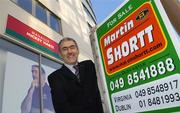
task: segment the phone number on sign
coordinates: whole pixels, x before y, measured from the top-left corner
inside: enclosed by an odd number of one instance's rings
[[[175,67],[174,62],[172,58],[168,58],[164,61],[161,61],[156,64],[153,64],[148,67],[146,67],[143,69],[142,69],[138,72],[134,72],[127,75],[127,81],[128,85],[133,85],[139,83],[141,81],[145,81],[145,80],[157,77],[158,75],[162,75],[168,72],[171,72],[175,70]],[[117,90],[121,88],[124,88],[125,84],[125,80],[121,77],[119,78],[118,78],[112,81],[110,81],[110,90],[112,91]]]
[[[157,106],[163,104],[169,103],[173,103],[179,101],[180,101],[180,94],[177,92],[173,93],[167,94],[166,95],[158,96],[142,100],[139,101],[139,105],[141,108],[149,106]]]
[[[166,83],[167,82],[159,84],[155,86],[148,87],[145,89],[141,89],[137,91],[135,91],[135,96],[136,98],[143,97],[147,95],[153,95],[153,94],[166,92],[171,90],[175,90],[173,89],[177,90],[178,88],[178,82],[180,82],[176,79],[171,81],[170,81]]]

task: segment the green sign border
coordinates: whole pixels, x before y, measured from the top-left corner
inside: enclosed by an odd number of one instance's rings
[[[105,72],[105,76],[107,84],[108,91],[112,109],[114,109],[113,106],[110,94],[111,95],[116,92],[122,91],[136,86],[160,79],[171,75],[176,73],[180,73],[179,58],[173,44],[172,43],[171,38],[166,27],[165,28],[165,23],[164,23],[156,5],[155,0],[129,0],[128,2],[115,13],[106,21],[101,25],[97,28],[96,34],[98,39],[98,45],[100,49],[100,46],[100,38],[107,32],[115,27],[119,22],[123,20],[135,10],[139,7],[146,2],[150,2],[153,7],[156,14],[159,22],[166,38],[168,43],[167,48],[163,51],[162,52],[136,64],[130,67],[131,70],[137,66],[135,65],[139,65],[144,63],[148,66],[149,65],[151,65],[152,59],[156,62],[167,58],[170,57],[173,59],[176,67],[176,70],[172,72],[167,73],[162,76],[159,76],[155,78],[153,78],[149,80],[139,82],[139,83],[132,86],[128,86],[126,83],[126,88],[123,88],[119,90],[111,91],[110,92],[109,82],[117,79],[117,78],[121,72],[115,73],[114,75],[110,76],[107,75],[106,71],[103,72]],[[122,11],[126,9],[126,6],[130,6],[128,5],[132,4],[134,10],[132,10],[125,14],[122,18],[117,21],[109,28],[108,28],[107,24],[115,18],[117,18],[117,14]],[[176,107],[174,108],[168,108],[163,110],[159,110],[149,111],[146,113],[150,113],[155,111],[158,112],[162,112],[179,111],[180,109],[180,107]],[[126,72],[125,73],[125,74],[130,73],[129,68],[122,71]],[[105,65],[103,62],[103,69],[105,70]],[[123,79],[127,79],[126,76],[122,76]],[[100,50],[100,53],[102,57],[102,51]],[[103,61],[103,59],[101,59],[102,63]],[[144,62],[148,62],[147,64]],[[114,113],[114,110],[113,111]]]

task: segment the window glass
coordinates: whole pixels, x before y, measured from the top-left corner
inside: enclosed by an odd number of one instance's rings
[[[40,56],[32,52],[22,48],[7,41],[0,39],[0,50],[4,50],[0,52],[1,55],[5,56],[4,64],[2,69],[3,73],[3,84],[1,84],[3,87],[3,91],[1,95],[3,95],[2,108],[2,112],[0,111],[2,113],[28,113],[31,111],[35,111],[38,113],[40,113],[40,95],[39,90],[40,92],[39,85],[39,81],[37,80],[39,77],[37,70],[37,68],[34,68],[33,65],[38,65],[39,57]]]
[[[52,102],[50,89],[49,84],[47,79],[50,74],[61,67],[61,66],[60,64],[50,60],[44,57],[41,57],[41,68],[44,69],[44,76],[41,77],[46,77],[44,80],[44,82],[42,82],[41,86],[43,86],[42,89],[43,99],[42,103],[43,101],[43,109],[45,109],[50,112],[47,113],[55,113],[54,108]]]
[[[55,113],[52,103],[51,95],[50,90],[49,84],[47,80],[48,75],[57,69],[58,69],[62,66],[60,64],[43,57],[42,56],[40,61],[39,58],[41,57],[37,54],[13,44],[5,40],[1,39],[0,40],[0,57],[1,55],[0,64],[1,68],[0,75],[1,80],[0,81],[0,93],[0,97],[2,97],[2,99],[0,99],[0,105],[2,105],[2,112],[0,108],[0,112],[5,113],[41,113],[41,111],[48,113]],[[41,102],[42,104],[42,110],[40,110],[41,108]],[[40,84],[40,80],[41,82],[43,84]]]
[[[49,26],[50,27],[55,31],[60,34],[62,34],[62,31],[61,22],[59,18],[45,7],[40,3],[36,1],[30,0],[10,0],[15,3],[23,9],[27,11],[37,18],[38,19]]]
[[[50,15],[50,27],[56,31],[56,32],[61,33],[60,24],[60,20],[58,18],[57,19],[55,15],[51,14]]]
[[[30,13],[32,13],[32,0],[17,0],[17,4],[24,9]]]
[[[46,9],[42,7],[44,6],[40,5],[42,4],[36,3],[36,15],[35,16],[43,22],[47,24],[47,16]]]

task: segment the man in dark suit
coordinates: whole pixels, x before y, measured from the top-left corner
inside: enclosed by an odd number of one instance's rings
[[[103,113],[103,110],[99,91],[97,83],[97,79],[96,74],[94,63],[90,60],[79,62],[78,61],[79,50],[77,44],[75,40],[71,38],[63,38],[59,43],[59,48],[60,54],[64,62],[64,63],[61,68],[49,75],[48,79],[51,89],[51,91],[53,103],[56,113]]]

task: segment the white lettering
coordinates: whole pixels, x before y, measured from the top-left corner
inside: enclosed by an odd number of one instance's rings
[[[132,29],[134,26],[133,20],[131,20],[129,21],[124,23],[124,25],[120,26],[118,30],[113,33],[109,35],[105,38],[104,39],[104,45],[106,46],[110,44],[123,35],[125,34],[123,33],[125,33]],[[148,30],[147,31],[148,33]]]
[[[108,65],[113,64],[114,60],[112,52],[112,48],[109,48],[107,51],[108,63]]]
[[[113,47],[108,48],[107,51],[108,65],[110,65],[124,57],[125,57],[134,52],[145,46],[150,43],[154,42],[154,38],[152,33],[153,27],[151,24],[150,26],[149,26],[135,35],[130,38],[129,39],[129,40],[123,42],[119,45],[116,46],[118,47],[111,48]],[[109,44],[109,38],[108,41],[106,43],[108,42]]]

